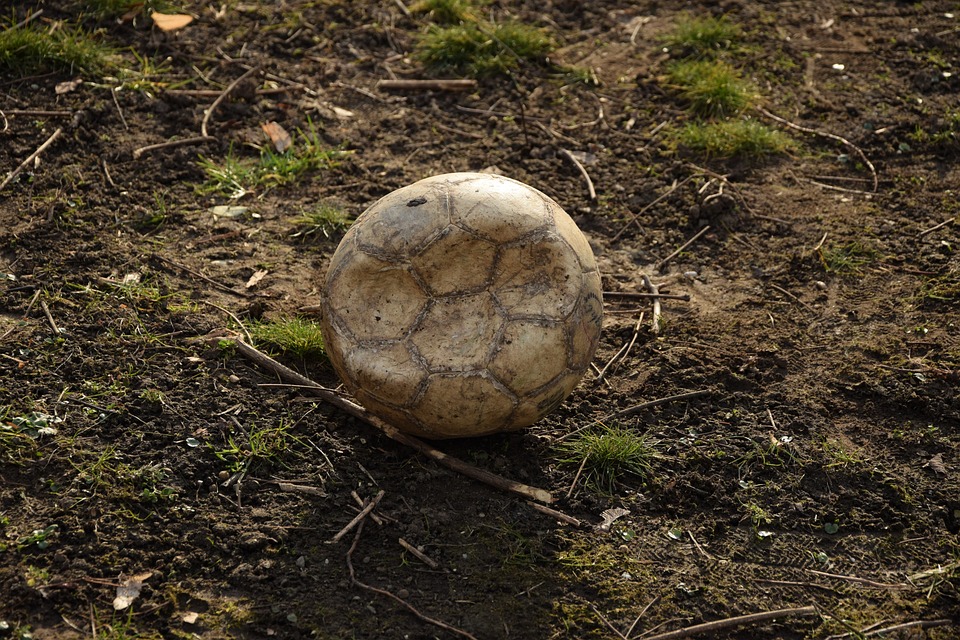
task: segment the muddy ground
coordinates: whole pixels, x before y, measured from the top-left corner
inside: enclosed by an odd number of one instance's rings
[[[288,0],[280,3],[186,3],[196,21],[163,33],[142,12],[122,20],[84,15],[81,23],[117,50],[117,67],[58,95],[54,87],[78,76],[65,72],[3,77],[0,166],[7,175],[61,127],[62,134],[0,194],[0,637],[331,638],[639,638],[748,614],[815,606],[707,635],[718,638],[843,638],[913,622],[879,637],[954,639],[960,632],[960,265],[958,256],[960,3],[935,1],[493,2],[483,12],[547,28],[560,43],[548,64],[525,64],[510,77],[482,78],[473,90],[398,92],[377,88],[378,79],[429,77],[411,52],[430,18],[404,15],[398,2]],[[553,492],[552,507],[583,523],[579,527],[536,510],[524,500],[456,474],[277,380],[229,347],[196,338],[258,319],[283,319],[319,302],[319,283],[339,235],[305,232],[297,217],[323,203],[356,215],[385,193],[431,174],[490,168],[544,190],[576,219],[597,252],[606,292],[643,292],[642,276],[689,300],[664,300],[659,333],[653,330],[651,302],[607,295],[600,369],[632,338],[640,311],[646,312],[630,354],[599,383],[591,372],[559,410],[524,432],[437,445],[478,467]],[[754,111],[751,116],[790,135],[797,145],[789,153],[756,158],[711,159],[676,146],[670,134],[692,118],[682,99],[661,80],[673,52],[662,41],[684,15],[724,15],[744,31],[730,61],[757,87],[761,107],[797,125],[847,140],[798,131]],[[256,158],[270,120],[292,132],[312,125],[326,145],[346,152],[336,165],[237,199],[198,191],[206,179],[199,159]],[[650,476],[621,476],[610,493],[585,484],[558,448],[562,437],[620,409],[688,392],[703,393],[644,409],[618,422],[657,443]],[[250,82],[220,102],[205,123],[212,140],[142,152],[141,147],[200,135],[205,113],[225,88],[253,66]],[[358,512],[357,502],[384,495],[359,536],[330,541]],[[321,358],[279,357],[326,386],[337,382]],[[83,6],[40,1],[44,24],[79,18]],[[357,581],[388,592],[459,633],[419,618],[400,602],[351,582],[346,557],[351,557]],[[114,610],[117,587],[135,577],[143,584],[127,608]],[[563,149],[576,153],[597,189],[596,201]],[[605,509],[629,510],[606,531],[596,527]],[[592,70],[599,84],[579,82],[561,66]],[[660,262],[707,225],[707,231],[665,265]],[[398,543],[401,537],[435,562],[431,567]],[[31,11],[18,5],[3,20],[24,19]],[[236,215],[214,206],[247,206]]]

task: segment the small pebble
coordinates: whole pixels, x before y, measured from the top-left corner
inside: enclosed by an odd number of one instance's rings
[[[822,290],[826,290],[828,285],[824,282],[819,280],[814,282],[817,289]]]

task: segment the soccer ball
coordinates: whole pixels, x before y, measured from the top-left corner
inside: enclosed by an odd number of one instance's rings
[[[434,439],[476,436],[528,427],[561,404],[582,378],[597,348],[602,322],[601,284],[597,265],[590,246],[571,218],[548,196],[522,182],[491,174],[455,173],[427,178],[386,195],[358,217],[330,260],[322,300],[322,325],[329,359],[346,388],[366,409],[406,433]]]

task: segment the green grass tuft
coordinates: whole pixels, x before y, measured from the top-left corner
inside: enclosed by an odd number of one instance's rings
[[[828,273],[844,274],[851,275],[860,273],[863,267],[878,257],[877,251],[860,241],[855,241],[844,245],[818,249],[818,252],[821,262]]]
[[[297,317],[293,317],[270,322],[258,322],[248,328],[256,343],[270,346],[288,354],[303,357],[322,357],[325,353],[324,341],[319,324]]]
[[[656,450],[657,442],[628,428],[615,425],[600,425],[595,428],[588,429],[577,436],[561,443],[559,450],[562,456],[561,461],[578,467],[582,466],[582,478],[587,485],[604,492],[612,492],[616,483],[623,475],[632,475],[644,480],[652,471],[652,460],[658,456]]]
[[[795,147],[795,142],[784,133],[751,119],[718,121],[717,122],[688,124],[676,134],[678,143],[691,150],[713,157],[735,157],[739,156],[756,157],[787,152]]]
[[[476,6],[468,0],[419,0],[410,5],[409,10],[413,13],[424,13],[434,22],[442,24],[455,24],[469,22],[475,22],[479,20],[479,14]]]
[[[96,72],[106,67],[110,50],[95,39],[93,35],[78,28],[64,25],[57,27],[49,27],[34,23],[22,26],[0,30],[0,71],[20,76],[49,71],[64,71],[72,73],[79,71]]]
[[[664,42],[668,47],[679,49],[680,55],[685,57],[694,56],[703,57],[710,56],[721,50],[730,48],[741,34],[739,26],[730,22],[724,17],[694,17],[690,15],[684,15],[679,19],[673,31],[664,38]]]
[[[691,109],[700,117],[720,118],[739,114],[749,106],[754,98],[754,91],[745,81],[740,78],[736,70],[726,63],[715,61],[696,60],[679,62],[669,68],[668,77],[670,81],[681,88],[682,95],[690,104]]]
[[[311,125],[306,131],[299,129],[293,145],[283,153],[279,153],[268,147],[262,148],[259,160],[239,157],[231,150],[221,163],[202,156],[197,163],[206,175],[207,179],[198,189],[201,194],[219,193],[236,200],[256,190],[266,190],[294,182],[310,171],[333,168],[346,152],[340,149],[332,149],[324,145],[317,130]]]
[[[298,229],[293,237],[305,238],[311,235],[320,234],[329,239],[346,231],[352,223],[352,220],[341,208],[327,204],[321,204],[311,209],[305,211],[292,221],[297,225]]]
[[[421,38],[416,55],[426,65],[435,71],[446,71],[473,76],[486,76],[509,73],[525,62],[540,62],[557,46],[555,40],[544,30],[516,22],[509,22],[501,24],[467,23],[444,27],[431,26]]]

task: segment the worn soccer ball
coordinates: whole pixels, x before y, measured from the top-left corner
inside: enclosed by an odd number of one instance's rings
[[[571,218],[550,198],[534,188],[502,176],[474,173],[454,173],[427,178],[386,195],[358,217],[331,258],[322,300],[322,320],[328,357],[346,388],[366,409],[406,433],[434,439],[477,436],[527,427],[555,409],[577,385],[596,351],[602,324],[601,286],[597,265],[588,242]]]

